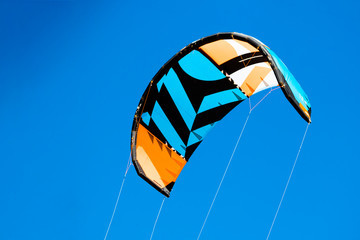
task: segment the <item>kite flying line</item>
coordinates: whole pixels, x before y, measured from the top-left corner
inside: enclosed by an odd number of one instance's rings
[[[128,161],[127,166],[122,182],[117,198],[113,211],[108,227],[105,235],[104,240],[106,240],[107,236],[111,226],[116,210],[119,200],[120,196],[121,195],[124,183],[129,169],[132,164],[131,160],[131,156],[130,154]]]
[[[163,199],[159,210],[155,221],[154,224],[150,238],[150,240],[152,240],[153,235],[155,230],[156,225],[160,214],[164,203],[166,197],[163,198]]]
[[[237,142],[234,148],[231,156],[229,160],[226,168],[223,175],[218,187],[211,204],[204,221],[198,236],[197,239],[198,240],[199,240],[210,213],[214,203],[217,197],[219,191],[222,185],[224,179],[229,167],[232,160],[235,152],[238,146],[240,140],[243,134],[245,128],[249,119],[250,115],[254,108],[258,106],[270,93],[278,89],[279,89],[279,87],[274,89],[272,87],[270,90],[254,107],[251,107],[250,96],[249,99],[249,112],[247,117],[240,134],[238,138]]]
[[[231,156],[229,160],[226,168],[223,175],[218,187],[211,204],[204,221],[198,236],[197,239],[198,240],[199,240],[200,236],[201,236],[202,232],[207,220],[212,208],[217,196],[220,189],[222,185],[224,179],[229,167],[232,160],[235,152],[237,148],[239,142],[242,136],[244,130],[246,126],[251,113],[251,111],[249,111],[249,113],[243,127],[241,132],[239,136],[236,144],[234,148]]]
[[[266,238],[266,240],[268,240],[268,239],[270,235],[276,219],[282,203],[288,187],[290,181],[295,167],[301,150],[304,140],[306,136],[307,131],[310,124],[311,123],[308,123],[302,140],[296,157],[289,176],[284,190],[276,212],[270,228],[268,234]]]

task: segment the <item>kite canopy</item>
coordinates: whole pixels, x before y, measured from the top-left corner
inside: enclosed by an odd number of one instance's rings
[[[240,33],[220,33],[196,41],[186,47],[179,52],[163,66],[151,81],[141,99],[134,118],[131,137],[131,153],[133,162],[138,174],[160,192],[168,197],[177,178],[192,154],[215,124],[241,102],[260,91],[279,85],[287,99],[307,122],[311,123],[311,107],[307,95],[285,65],[275,53],[255,38]]]

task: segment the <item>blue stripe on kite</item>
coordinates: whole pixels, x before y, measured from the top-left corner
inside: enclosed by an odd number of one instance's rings
[[[154,122],[163,135],[171,146],[176,150],[182,155],[185,156],[185,145],[170,122],[167,117],[158,103],[159,102],[155,102],[154,108],[151,117]]]
[[[210,130],[214,127],[216,122],[215,123],[204,126],[191,132],[189,138],[187,145],[188,146],[189,146],[203,140],[204,138]]]
[[[150,120],[150,116],[148,112],[144,112],[141,116],[143,121],[146,125],[149,125]]]
[[[200,139],[198,139],[196,135],[194,133],[190,132],[190,133],[187,145],[188,146],[192,145],[202,140]]]
[[[161,78],[157,84],[158,92],[160,92],[161,86],[162,86],[164,81],[164,76],[162,79]]]
[[[176,106],[185,122],[188,128],[191,129],[192,126],[194,122],[196,115],[196,113],[178,77],[173,69],[171,68],[168,73],[167,75],[163,76],[163,78],[159,81],[163,81],[163,83],[166,87],[168,91]]]
[[[179,64],[181,67],[186,73],[194,78],[201,80],[209,81],[213,81],[221,79],[225,77],[225,75],[208,59],[202,54],[198,51],[194,50],[188,54],[179,61]]]
[[[244,93],[242,93],[239,89],[235,88],[235,89],[226,90],[224,91],[205,96],[202,102],[198,111],[198,113],[200,113],[219,106],[230,103],[238,101],[241,101],[247,98]]]

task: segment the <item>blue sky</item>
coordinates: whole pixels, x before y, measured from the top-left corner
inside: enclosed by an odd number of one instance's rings
[[[286,195],[269,239],[360,239],[360,214],[358,137],[360,133],[359,122],[358,90],[360,84],[357,76],[359,49],[359,5],[358,1],[226,1],[125,1],[93,1],[89,2],[40,0],[36,1],[0,1],[0,239],[103,239],[108,225],[130,152],[130,132],[134,113],[141,96],[150,80],[164,63],[186,45],[200,38],[219,32],[238,32],[257,37],[279,55],[301,84],[311,101],[313,121],[311,125]],[[286,100],[281,91],[275,91],[255,109],[251,116],[228,172],[200,239],[265,239],[269,229],[307,124]],[[174,187],[171,197],[165,201],[153,239],[196,239],[204,219],[248,112],[248,102],[243,102],[211,131],[187,164]],[[128,174],[108,239],[149,239],[154,222],[163,197],[139,177],[132,166]],[[254,103],[261,98],[254,96]]]

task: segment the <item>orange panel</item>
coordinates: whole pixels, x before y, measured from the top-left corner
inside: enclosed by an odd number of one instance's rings
[[[186,160],[179,155],[173,150],[166,145],[147,130],[143,125],[139,124],[137,135],[137,139],[136,152],[137,160],[145,174],[147,178],[153,182],[161,188],[163,188],[171,182],[175,182],[181,171],[186,163]]]
[[[310,120],[311,119],[310,115],[304,106],[300,103],[299,104],[299,105],[302,110],[309,119]]]
[[[254,93],[256,89],[267,75],[271,70],[270,68],[255,66],[254,68],[247,77],[241,86],[242,91],[249,97]]]
[[[204,51],[207,54],[219,65],[233,58],[238,56],[237,53],[233,47],[227,41],[223,40],[217,40],[219,41],[212,42],[204,45],[199,48]]]

